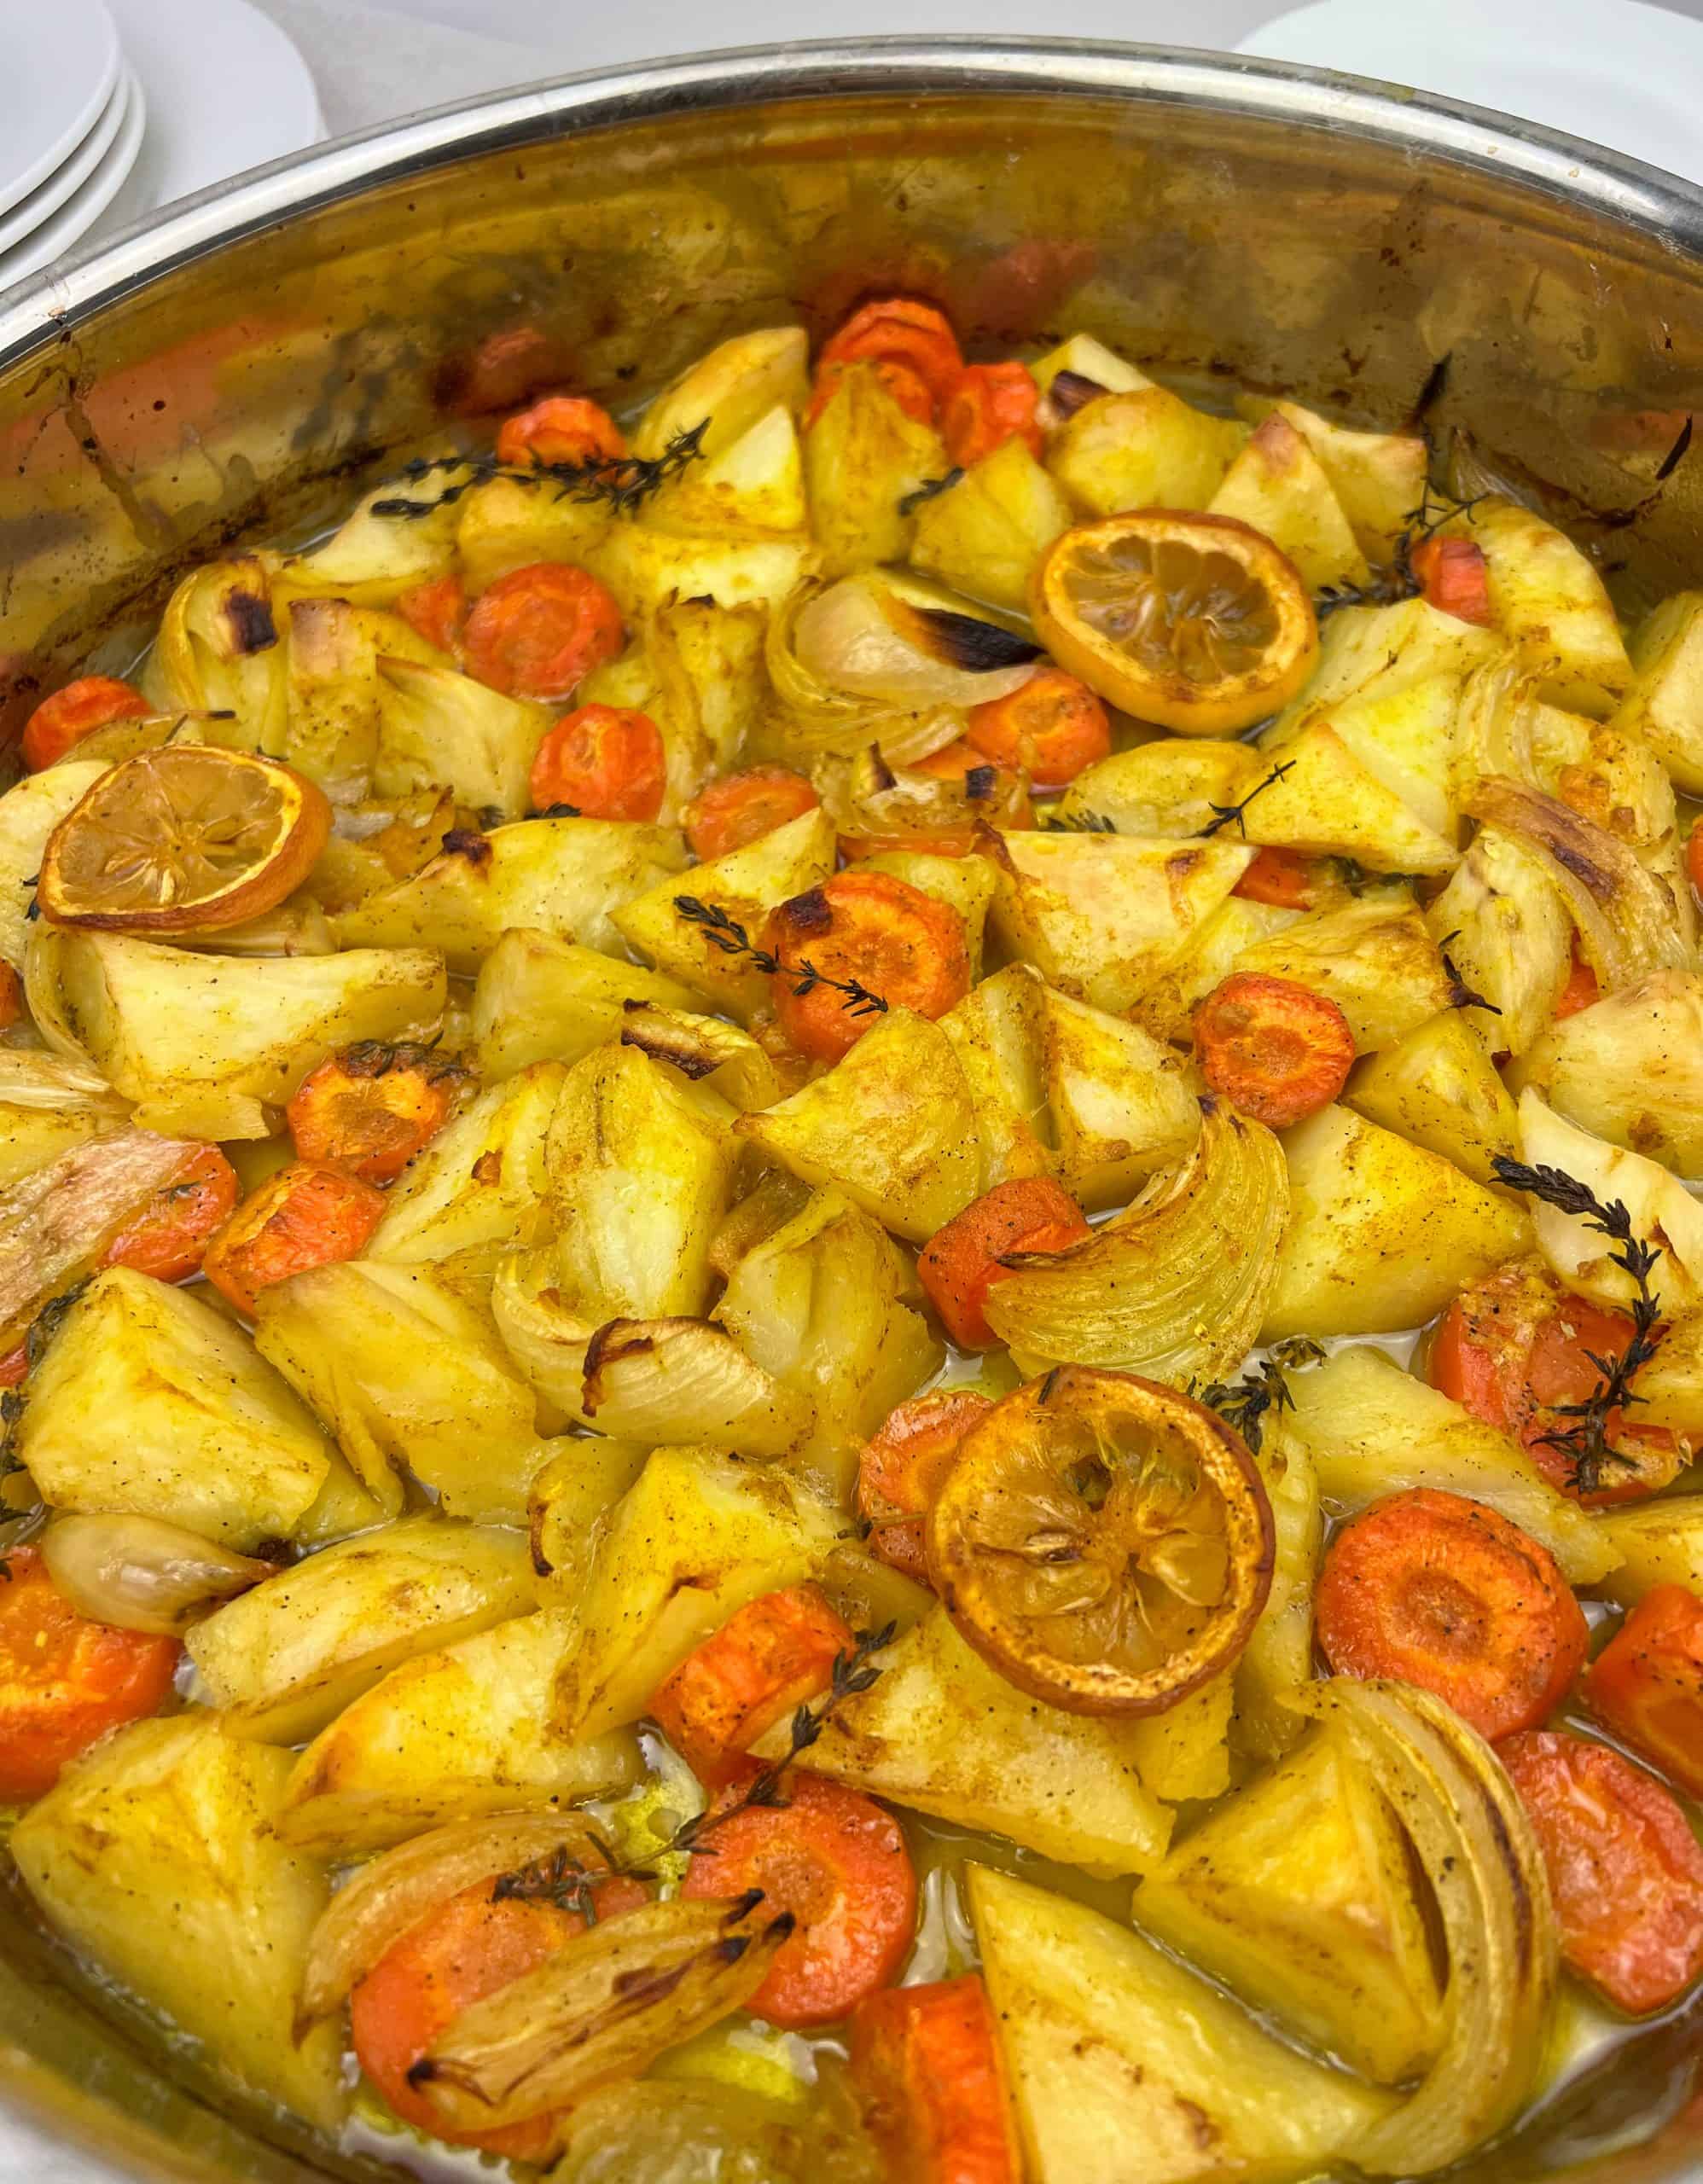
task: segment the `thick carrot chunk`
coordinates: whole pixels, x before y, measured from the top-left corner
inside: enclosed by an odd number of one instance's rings
[[[1356,1056],[1353,1032],[1337,1003],[1293,981],[1246,972],[1225,979],[1200,1005],[1194,1022],[1196,1053],[1207,1083],[1248,1115],[1274,1129],[1287,1128],[1331,1103],[1341,1091]]]
[[[1594,1661],[1584,1681],[1584,1696],[1592,1712],[1634,1748],[1666,1772],[1692,1798],[1703,1798],[1703,1599],[1679,1584],[1665,1584],[1650,1591],[1629,1614],[1619,1632]]]
[[[1012,2128],[993,2012],[980,1974],[971,1973],[952,1980],[886,1990],[862,2004],[851,2022],[852,2072],[869,2107],[869,2121],[894,2179],[907,2184],[1020,2184],[1021,2165]]]
[[[661,734],[655,722],[643,712],[592,703],[567,713],[543,738],[534,758],[530,775],[530,797],[535,810],[549,811],[563,805],[586,817],[650,822],[660,813],[666,786],[666,758]]]
[[[873,301],[858,310],[825,344],[820,355],[820,367],[868,360],[903,365],[915,373],[928,387],[936,405],[945,398],[964,369],[957,340],[944,314],[933,306],[902,296]]]
[[[1023,770],[1040,788],[1055,788],[1067,785],[1087,767],[1108,756],[1111,747],[1109,717],[1104,704],[1083,682],[1058,668],[1043,666],[1013,694],[972,707],[968,716],[966,739],[976,750],[1001,766]]]
[[[199,1270],[212,1238],[229,1218],[237,1202],[241,1186],[234,1168],[217,1146],[197,1147],[186,1160],[176,1180],[164,1187],[122,1228],[108,1247],[103,1263],[124,1267],[164,1281],[182,1281]]]
[[[459,576],[450,575],[413,587],[396,600],[396,611],[420,636],[452,657],[458,657],[468,611],[466,590]]]
[[[1316,887],[1313,861],[1290,849],[1269,846],[1259,849],[1231,892],[1239,897],[1276,907],[1305,909],[1313,906]]]
[[[1529,1731],[1502,1741],[1497,1751],[1526,1809],[1543,1856],[1567,1965],[1614,2006],[1631,2015],[1643,2015],[1674,2002],[1703,1972],[1703,1851],[1677,1800],[1655,1778],[1605,1745],[1562,1734]]]
[[[1600,985],[1594,970],[1579,955],[1575,940],[1572,967],[1568,979],[1555,1002],[1555,1015],[1558,1021],[1592,1006],[1600,996]]]
[[[35,1547],[9,1548],[0,1578],[0,1803],[22,1803],[49,1791],[67,1763],[109,1730],[154,1713],[170,1693],[181,1649],[177,1640],[112,1627],[78,1614],[55,1587]]]
[[[1489,595],[1487,566],[1482,549],[1470,541],[1457,537],[1433,537],[1421,541],[1411,552],[1411,567],[1423,586],[1423,595],[1431,607],[1479,626],[1490,626],[1493,619]]]
[[[297,1154],[303,1162],[336,1168],[377,1183],[397,1176],[449,1120],[468,1072],[427,1047],[363,1040],[340,1051],[311,1072],[288,1105],[287,1118]]]
[[[918,1273],[925,1292],[952,1341],[961,1349],[979,1350],[994,1347],[997,1339],[985,1321],[984,1308],[988,1290],[1013,1269],[1002,1263],[1014,1254],[1061,1251],[1086,1240],[1092,1233],[1076,1201],[1055,1181],[1037,1178],[1014,1180],[996,1186],[937,1231],[919,1255]]]
[[[548,703],[566,700],[591,669],[618,655],[625,636],[619,605],[603,584],[584,570],[560,563],[536,563],[498,578],[480,595],[468,618],[463,642],[467,671],[507,695]]]
[[[351,2036],[361,2068],[398,2117],[433,2136],[517,2160],[546,2161],[556,2136],[555,2119],[549,2114],[488,2132],[461,2134],[445,2124],[426,2097],[410,2080],[410,2069],[463,2011],[547,1961],[584,1931],[581,1914],[545,1902],[492,1897],[493,1881],[485,1879],[449,1898],[395,1943],[354,1989],[351,2000]],[[597,1920],[604,1921],[648,1901],[646,1891],[635,1880],[615,1878],[598,1887],[594,1900]]]
[[[769,1728],[828,1687],[835,1658],[855,1649],[854,1635],[814,1585],[805,1584],[768,1594],[737,1611],[718,1631],[698,1646],[659,1688],[652,1701],[651,1714],[704,1783],[717,1787],[740,1770],[750,1746]]]
[[[964,1436],[991,1407],[988,1398],[971,1390],[955,1390],[921,1397],[898,1405],[861,1453],[857,1484],[858,1513],[872,1527],[869,1543],[880,1558],[918,1582],[928,1583],[924,1519]]]
[[[1014,362],[968,366],[945,396],[940,415],[940,429],[954,465],[968,468],[1014,437],[1021,439],[1037,457],[1042,451],[1043,434],[1036,416],[1040,392],[1032,371],[1024,363]]]
[[[709,1826],[701,1837],[709,1854],[693,1859],[681,1891],[688,1898],[730,1898],[760,1890],[767,1909],[793,1914],[797,1924],[747,2005],[754,2014],[789,2030],[836,2022],[893,1978],[915,1936],[917,1881],[902,1830],[894,1818],[863,1793],[830,1779],[796,1769],[786,1776],[784,1806],[749,1805]]]
[[[358,1257],[385,1210],[384,1194],[369,1183],[336,1168],[298,1162],[281,1170],[242,1203],[207,1246],[202,1265],[206,1276],[238,1310],[253,1316],[259,1292],[310,1268]]]
[[[707,862],[746,845],[817,807],[820,800],[812,785],[800,775],[781,765],[762,765],[721,778],[708,784],[686,808],[682,821],[693,853],[700,862]]]
[[[626,450],[620,428],[601,405],[583,397],[549,396],[504,421],[498,433],[496,450],[499,462],[516,469],[533,465],[584,464],[621,457]]]
[[[955,909],[892,874],[846,871],[777,907],[766,923],[764,944],[782,967],[774,979],[775,1006],[782,1030],[799,1052],[828,1062],[841,1058],[886,1010],[903,1007],[934,1019],[966,996],[971,981],[964,921]]]
[[[146,700],[130,683],[102,675],[79,677],[50,696],[34,710],[24,729],[20,747],[26,767],[38,771],[56,762],[95,730],[118,718],[146,717],[151,710]]]
[[[1327,1553],[1315,1600],[1318,1644],[1334,1672],[1361,1677],[1398,1679],[1433,1692],[1489,1740],[1538,1726],[1559,1705],[1584,1660],[1588,1630],[1578,1602],[1547,1549],[1494,1510],[1454,1493],[1421,1489],[1398,1493],[1373,1505],[1338,1532]]]

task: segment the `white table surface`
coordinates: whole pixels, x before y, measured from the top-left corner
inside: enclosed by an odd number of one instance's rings
[[[434,105],[550,75],[731,41],[706,30],[712,12],[675,0],[397,0],[384,9],[338,0],[254,0],[292,37],[313,72],[328,133],[341,134]],[[1028,0],[836,0],[808,14],[809,34],[817,39],[882,32],[1032,32],[1043,19],[1048,35],[1095,35],[1206,48],[1228,48],[1286,9],[1282,0],[1052,0],[1038,13]],[[0,2184],[88,2184],[92,2173],[85,2164],[0,2117]],[[757,42],[790,24],[767,0],[727,0],[721,20],[753,25],[730,42]],[[1703,17],[1703,0],[1669,0],[1677,12]],[[1369,9],[1393,4],[1395,0],[1363,0]],[[155,0],[168,17],[173,0]]]

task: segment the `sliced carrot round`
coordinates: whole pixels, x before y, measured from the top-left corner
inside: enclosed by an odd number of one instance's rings
[[[1049,1177],[1012,1180],[994,1187],[935,1233],[919,1255],[918,1275],[925,1292],[952,1341],[962,1350],[982,1350],[997,1346],[997,1339],[985,1320],[984,1307],[989,1289],[1013,1270],[1000,1263],[1009,1254],[1061,1251],[1086,1240],[1093,1234],[1074,1198]]]
[[[1488,626],[1494,621],[1489,593],[1487,561],[1482,549],[1473,542],[1461,537],[1433,536],[1415,547],[1410,556],[1411,569],[1422,585],[1425,600],[1433,607],[1475,625]]]
[[[935,404],[944,399],[964,369],[958,342],[946,316],[933,306],[906,297],[876,299],[862,307],[824,344],[819,359],[822,367],[862,360],[902,364],[912,371],[927,386]]]
[[[1313,907],[1316,888],[1313,861],[1290,849],[1269,846],[1260,848],[1231,892],[1238,897],[1277,907],[1303,909]]]
[[[803,421],[805,430],[814,426],[850,371],[862,368],[871,371],[907,416],[918,422],[932,423],[935,411],[935,398],[927,381],[908,364],[892,359],[863,360],[841,359],[820,364]]]
[[[492,1881],[480,1881],[446,1900],[392,1947],[352,1992],[351,2036],[360,2067],[399,2118],[432,2136],[514,2159],[543,2162],[556,2136],[555,2119],[548,2115],[490,2132],[462,2134],[445,2125],[426,2096],[410,2083],[409,2071],[463,2011],[546,1962],[584,1931],[581,1914],[543,1902],[492,1897]],[[617,1916],[648,1900],[637,1882],[617,1877],[598,1887],[593,1900],[599,1921]]]
[[[303,1162],[341,1169],[375,1183],[392,1180],[436,1136],[453,1113],[459,1088],[467,1081],[468,1071],[427,1047],[364,1040],[342,1049],[311,1071],[287,1106],[287,1120],[297,1155]]]
[[[747,845],[819,805],[819,799],[811,783],[786,767],[770,764],[755,767],[711,781],[686,808],[682,820],[693,854],[706,863]]]
[[[170,1693],[181,1647],[176,1639],[120,1629],[78,1615],[55,1587],[36,1548],[9,1549],[0,1580],[0,1802],[21,1804],[51,1790],[65,1765],[111,1729],[154,1713]]]
[[[892,874],[846,871],[779,906],[766,922],[764,944],[782,966],[773,982],[774,1002],[781,1028],[799,1052],[828,1062],[841,1058],[886,1010],[902,1007],[933,1019],[956,1004],[969,990],[969,961],[964,921],[955,909]],[[873,999],[864,1001],[842,989],[854,984]]]
[[[940,415],[940,430],[952,462],[968,468],[1014,438],[1021,439],[1037,457],[1042,452],[1043,435],[1037,416],[1039,391],[1032,372],[1019,361],[968,366],[945,395]]]
[[[787,1775],[784,1806],[749,1805],[711,1825],[700,1836],[711,1854],[694,1858],[681,1892],[688,1898],[729,1898],[762,1891],[766,1911],[791,1912],[799,1922],[747,2005],[753,2013],[788,2029],[830,2024],[892,1981],[915,1935],[917,1881],[903,1832],[894,1818],[860,1791],[796,1768]]]
[[[1584,1698],[1593,1713],[1640,1753],[1659,1765],[1689,1797],[1703,1798],[1703,1598],[1680,1584],[1658,1585],[1638,1603],[1592,1664],[1584,1682]]]
[[[1497,1748],[1534,1828],[1546,1868],[1566,1963],[1616,2007],[1635,2017],[1647,2014],[1676,2001],[1703,1972],[1703,1851],[1678,1802],[1655,1778],[1606,1745],[1559,1733],[1526,1732],[1505,1740]]]
[[[737,1611],[721,1629],[696,1647],[655,1692],[650,1713],[703,1783],[714,1789],[741,1771],[750,1747],[766,1729],[828,1687],[836,1658],[854,1650],[852,1633],[815,1585],[803,1584],[765,1594]]]
[[[115,1236],[105,1253],[104,1264],[124,1267],[167,1283],[185,1280],[200,1269],[209,1240],[230,1216],[241,1192],[236,1171],[217,1146],[198,1147],[186,1161],[177,1178],[160,1190]]]
[[[146,717],[151,710],[146,700],[128,682],[101,675],[77,678],[35,708],[23,730],[20,748],[25,765],[33,772],[55,763],[96,729],[116,719]]]
[[[1080,679],[1056,667],[1044,666],[1015,692],[970,709],[965,737],[975,749],[1000,765],[1021,770],[1041,788],[1060,788],[1110,753],[1111,735],[1108,715],[1102,701]]]
[[[919,1583],[928,1583],[924,1519],[965,1435],[991,1408],[988,1398],[971,1390],[952,1390],[920,1397],[898,1405],[860,1454],[857,1492],[858,1513],[871,1528],[869,1544],[881,1559]]]
[[[1286,1128],[1331,1103],[1341,1092],[1355,1058],[1355,1037],[1342,1010],[1334,1001],[1291,980],[1246,972],[1225,979],[1199,1007],[1194,1020],[1194,1048],[1207,1084],[1253,1118],[1275,1129]]]
[[[42,913],[55,923],[93,929],[170,933],[219,929],[265,915],[305,880],[330,836],[331,807],[317,785],[283,764],[212,746],[184,745],[148,751],[109,769],[51,833],[44,851],[37,897]]]
[[[622,457],[625,451],[625,438],[607,411],[594,401],[581,397],[549,396],[503,421],[497,436],[496,451],[500,463],[515,468],[535,465],[582,465]]]
[[[1014,2140],[994,2013],[980,1974],[970,1973],[951,1980],[886,1989],[866,2001],[852,2017],[850,2048],[852,2075],[867,2105],[869,2126],[887,2162],[887,2175],[916,2184],[1020,2184],[1023,2167]]]
[[[468,609],[468,598],[461,577],[453,574],[413,587],[398,596],[394,609],[421,638],[451,657],[458,657]]]
[[[666,756],[660,730],[649,715],[639,711],[594,704],[579,706],[564,716],[543,738],[534,758],[530,775],[530,795],[534,810],[547,811],[565,804],[586,817],[650,822],[660,813],[666,787]]]
[[[1598,1306],[1568,1292],[1541,1263],[1530,1261],[1503,1266],[1464,1291],[1448,1307],[1426,1345],[1426,1370],[1431,1383],[1475,1415],[1519,1440],[1551,1484],[1593,1507],[1643,1498],[1668,1484],[1680,1470],[1683,1453],[1675,1435],[1665,1429],[1639,1426],[1617,1409],[1605,1423],[1612,1458],[1595,1491],[1580,1496],[1565,1448],[1555,1443],[1571,1421],[1565,1406],[1584,1403],[1599,1392],[1604,1375],[1595,1359],[1622,1356],[1635,1333],[1630,1317]]]
[[[1318,1644],[1334,1672],[1361,1677],[1391,1677],[1430,1690],[1490,1740],[1540,1725],[1560,1703],[1584,1663],[1588,1633],[1579,1605],[1549,1550],[1491,1507],[1452,1493],[1422,1488],[1390,1496],[1351,1520],[1332,1539],[1315,1597]]]
[[[619,653],[625,640],[619,606],[607,588],[587,571],[561,563],[536,563],[499,577],[478,597],[468,618],[462,645],[468,672],[507,695],[548,703],[564,701],[594,668]]]
[[[1062,1365],[1000,1401],[968,1432],[935,1494],[925,1530],[931,1578],[961,1635],[1018,1689],[1073,1713],[1139,1716],[1165,1711],[1240,1657],[1270,1592],[1275,1544],[1271,1507],[1252,1454],[1224,1420],[1191,1397],[1131,1374]]]
[[[207,1277],[237,1309],[253,1316],[259,1292],[312,1267],[340,1262],[358,1256],[385,1211],[385,1196],[371,1184],[339,1169],[297,1162],[282,1170],[241,1203],[206,1247],[201,1267]]]

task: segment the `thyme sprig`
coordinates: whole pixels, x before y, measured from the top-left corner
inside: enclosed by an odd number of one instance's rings
[[[1235,824],[1242,838],[1246,839],[1245,812],[1254,799],[1294,770],[1296,761],[1286,761],[1276,765],[1240,800],[1226,805],[1208,801],[1214,817],[1198,831],[1196,839],[1208,839],[1229,825]]]
[[[1497,1154],[1491,1163],[1498,1181],[1585,1223],[1620,1248],[1609,1253],[1610,1263],[1627,1274],[1636,1291],[1630,1309],[1633,1331],[1630,1341],[1619,1356],[1583,1353],[1602,1376],[1595,1391],[1580,1401],[1546,1406],[1567,1424],[1534,1437],[1540,1444],[1557,1449],[1568,1464],[1572,1490],[1582,1496],[1601,1490],[1606,1465],[1634,1467],[1636,1459],[1611,1444],[1608,1435],[1613,1416],[1645,1400],[1630,1385],[1638,1371],[1656,1355],[1660,1339],[1659,1304],[1650,1287],[1650,1277],[1664,1249],[1635,1235],[1629,1210],[1622,1199],[1603,1201],[1585,1184],[1547,1164],[1528,1165]]]
[[[963,468],[954,466],[941,476],[924,479],[915,489],[902,497],[897,502],[897,511],[901,517],[908,517],[925,502],[945,492],[959,483],[965,474]]]
[[[1498,1004],[1492,1003],[1465,981],[1448,951],[1449,944],[1460,936],[1457,927],[1444,937],[1439,944],[1439,960],[1450,986],[1449,1008],[1463,1011],[1476,1008],[1499,1017],[1502,1013]]]
[[[1413,567],[1413,552],[1451,519],[1468,514],[1490,495],[1481,493],[1464,501],[1444,500],[1433,507],[1430,486],[1427,485],[1418,507],[1407,512],[1393,546],[1391,561],[1374,572],[1367,584],[1325,585],[1316,596],[1315,607],[1320,620],[1340,608],[1352,606],[1385,606],[1399,604],[1424,592],[1424,581]]]
[[[516,467],[503,463],[493,455],[419,458],[403,467],[397,482],[416,485],[443,472],[462,473],[430,497],[393,496],[372,502],[371,513],[376,516],[417,520],[456,502],[474,487],[499,479],[533,490],[550,489],[553,500],[604,503],[619,514],[631,514],[664,485],[703,456],[702,441],[710,420],[705,419],[695,427],[675,434],[659,456],[615,456]]]
[[[835,1655],[828,1691],[816,1707],[801,1704],[793,1714],[786,1756],[764,1764],[729,1802],[710,1805],[682,1822],[661,1847],[642,1860],[624,1860],[598,1836],[591,1838],[604,1863],[590,1867],[561,1845],[543,1857],[496,1878],[491,1901],[544,1902],[580,1914],[588,1926],[596,1923],[595,1890],[614,1876],[653,1882],[660,1878],[656,1862],[667,1856],[714,1856],[718,1847],[707,1838],[736,1813],[754,1808],[784,1809],[788,1802],[783,1789],[788,1770],[820,1739],[823,1728],[846,1700],[871,1688],[882,1672],[871,1658],[892,1642],[897,1625],[890,1621],[880,1629],[857,1633],[852,1650]]]
[[[700,927],[707,941],[724,954],[745,956],[761,973],[795,979],[792,990],[795,997],[804,998],[821,986],[842,995],[842,1009],[854,1017],[887,1013],[889,1003],[855,978],[840,979],[822,972],[806,957],[793,964],[784,964],[777,956],[752,942],[744,926],[723,908],[683,894],[674,898],[674,907],[680,915]]]
[[[1270,1357],[1233,1384],[1212,1383],[1200,1391],[1199,1399],[1215,1412],[1240,1435],[1252,1451],[1258,1452],[1262,1444],[1267,1413],[1293,1408],[1293,1401],[1281,1366]]]
[[[1119,831],[1114,821],[1107,816],[1088,811],[1067,816],[1051,811],[1042,816],[1040,822],[1043,830],[1062,833],[1096,833],[1115,835]]]

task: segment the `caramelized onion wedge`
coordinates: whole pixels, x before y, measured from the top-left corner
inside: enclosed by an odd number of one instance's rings
[[[1005,696],[1030,680],[1039,656],[1039,648],[997,624],[939,603],[923,604],[906,596],[876,573],[864,572],[843,578],[803,606],[794,625],[794,645],[800,665],[825,688],[912,710],[935,706],[971,706]]]
[[[1659,968],[1688,968],[1691,960],[1671,901],[1661,883],[1624,843],[1564,804],[1509,778],[1494,775],[1478,781],[1463,802],[1468,815],[1517,839],[1535,855],[1564,898],[1578,926],[1585,956],[1606,993],[1614,991]]]
[[[119,1230],[155,1193],[177,1181],[188,1159],[203,1149],[195,1142],[123,1129],[73,1148],[44,1168],[21,1178],[0,1195],[0,1350],[10,1349],[20,1339],[42,1306],[98,1264],[101,1253]]]
[[[914,764],[962,736],[967,723],[963,707],[934,705],[911,711],[833,685],[818,675],[800,658],[796,641],[799,622],[827,589],[820,578],[807,578],[772,613],[764,642],[765,666],[778,703],[786,747],[794,758],[805,761],[830,754],[850,758],[875,742],[894,764]]]
[[[241,1554],[182,1527],[146,1515],[120,1514],[61,1514],[49,1524],[40,1542],[44,1560],[57,1588],[78,1613],[108,1625],[158,1635],[179,1635],[210,1602],[227,1600],[276,1574],[272,1563]]]
[[[753,1994],[796,1923],[792,1914],[770,1912],[759,1891],[729,1902],[678,1900],[648,1904],[591,1929],[536,1970],[465,2010],[408,2075],[445,2123],[459,2129],[490,2130],[568,2105],[596,2083],[637,2073],[665,2049],[687,2040],[741,2007]]]
[[[1201,1100],[1202,1127],[1194,1145],[1177,1168],[1160,1173],[1125,1211],[1097,1228],[1091,1239],[1059,1253],[1015,1256],[1003,1262],[1017,1270],[990,1289],[985,1310],[990,1325],[1028,1370],[1060,1362],[1122,1368],[1180,1386],[1219,1379],[1241,1362],[1256,1339],[1276,1277],[1277,1258],[1289,1211],[1288,1180],[1282,1149],[1271,1131],[1218,1099]]]
[[[483,1816],[433,1829],[375,1857],[341,1889],[322,1914],[310,1938],[297,2013],[298,2038],[314,2023],[332,2013],[391,1948],[439,1904],[479,1881],[549,1856],[560,1849],[590,1868],[605,1864],[588,1822],[574,1814]]]
[[[1543,1860],[1518,1795],[1489,1745],[1451,1710],[1429,1693],[1398,1682],[1337,1678],[1299,1688],[1285,1700],[1296,1710],[1338,1724],[1346,1734],[1410,1838],[1438,1906],[1448,1955],[1444,2046],[1432,2069],[1404,2102],[1342,2152],[1372,2175],[1412,2176],[1449,2166],[1508,2123],[1530,2097],[1543,2060],[1545,2025],[1558,1970],[1557,1934]]]
[[[1263,1482],[1246,1444],[1220,1417],[1192,1398],[1133,1375],[1062,1366],[997,1403],[966,1435],[928,1515],[926,1545],[930,1575],[956,1628],[1003,1677],[1030,1694],[1075,1713],[1142,1716],[1168,1709],[1235,1662],[1245,1647],[1270,1592],[1274,1560],[1273,1517]]]

